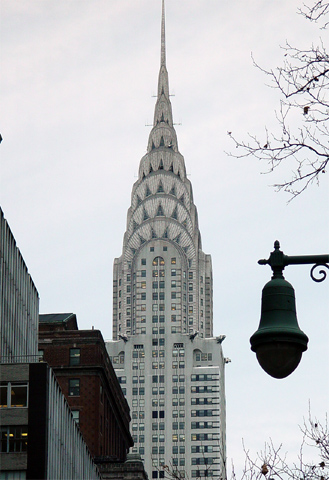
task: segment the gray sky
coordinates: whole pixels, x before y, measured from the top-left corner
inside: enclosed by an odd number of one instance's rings
[[[264,126],[276,128],[274,111],[279,105],[277,92],[265,86],[266,78],[252,65],[251,51],[259,65],[269,68],[279,65],[284,55],[279,47],[286,41],[304,48],[319,39],[319,29],[296,14],[299,2],[295,0],[252,0],[244,2],[233,0],[166,0],[167,63],[174,116],[180,151],[184,156],[198,211],[204,252],[212,254],[214,277],[214,335],[225,334],[224,353],[232,360],[226,370],[228,460],[233,460],[238,472],[243,463],[242,439],[253,452],[259,451],[270,437],[276,445],[284,442],[284,449],[297,454],[301,439],[298,427],[307,415],[310,400],[312,413],[323,418],[328,404],[329,357],[328,280],[319,285],[311,281],[308,266],[290,266],[285,277],[295,286],[299,324],[310,339],[309,348],[293,375],[283,380],[273,380],[261,370],[249,346],[249,339],[259,324],[261,288],[270,278],[270,268],[257,265],[257,259],[267,257],[276,239],[280,240],[283,251],[288,255],[328,253],[328,175],[323,176],[320,187],[314,186],[287,206],[288,195],[275,193],[269,186],[280,179],[289,178],[291,165],[286,165],[273,175],[260,175],[267,167],[257,161],[232,159],[224,153],[235,148],[226,131],[243,140],[249,132],[265,136]],[[113,258],[120,256],[132,185],[136,180],[139,162],[145,152],[153,114],[160,57],[160,0],[65,0],[1,0],[1,134],[1,205],[39,292],[41,313],[75,312],[81,329],[94,327],[101,330],[105,339],[111,339],[112,277]],[[323,41],[328,41],[328,32],[322,32]]]

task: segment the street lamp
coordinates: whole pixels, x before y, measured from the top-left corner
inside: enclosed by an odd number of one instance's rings
[[[285,378],[295,370],[300,362],[303,352],[307,350],[308,337],[300,329],[297,321],[294,290],[291,284],[285,280],[282,273],[285,267],[289,265],[312,264],[311,277],[315,282],[322,282],[326,277],[326,270],[319,270],[320,277],[316,278],[313,271],[318,267],[324,267],[328,269],[329,255],[286,256],[280,249],[280,241],[275,241],[273,250],[268,260],[259,260],[258,264],[271,266],[273,273],[271,280],[264,287],[262,293],[262,303],[260,323],[258,329],[250,338],[251,350],[255,352],[260,366],[270,375],[275,378]]]

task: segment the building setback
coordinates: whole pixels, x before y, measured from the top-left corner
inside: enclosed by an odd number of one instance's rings
[[[213,338],[212,268],[210,255],[203,253],[196,208],[194,204],[191,182],[187,179],[184,159],[179,150],[173,122],[166,62],[164,1],[162,1],[161,58],[153,126],[149,136],[147,152],[140,162],[139,177],[132,189],[131,202],[127,217],[127,229],[124,235],[122,256],[114,260],[113,291],[113,341],[107,343],[107,348],[131,409],[132,422],[131,429],[135,445],[133,451],[140,453],[145,463],[145,468],[150,478],[165,478],[165,465],[179,476],[191,478],[210,476],[217,478],[225,478],[225,421],[224,360],[221,345],[224,336]]]

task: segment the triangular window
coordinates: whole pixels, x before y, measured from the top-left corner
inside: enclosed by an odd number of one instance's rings
[[[134,256],[136,252],[136,249],[135,248],[131,248],[131,250],[133,254]]]
[[[169,193],[170,194],[176,196],[176,191],[175,184],[174,184]]]
[[[134,220],[133,221],[133,230],[135,231],[138,226],[137,222]]]
[[[179,198],[180,202],[184,204],[184,194]]]
[[[180,242],[180,238],[181,234],[178,234],[177,236],[173,241],[177,243],[178,245]]]
[[[145,197],[151,196],[150,195],[152,194],[147,184],[146,189]]]
[[[156,216],[164,216],[164,214],[161,204],[159,204],[157,211]]]
[[[151,148],[152,150],[156,148],[155,147],[153,140],[152,143],[152,147]]]
[[[153,228],[151,230],[152,234],[151,232],[152,238],[157,238],[157,236]]]
[[[182,224],[186,229],[187,225],[187,219],[185,219],[182,223]]]
[[[173,172],[173,166],[171,163],[169,170],[169,171]]]
[[[140,205],[142,202],[141,198],[137,195],[137,205]]]
[[[159,169],[162,170],[164,169],[163,161],[162,159],[160,160]]]
[[[144,221],[150,218],[145,208],[144,207],[143,218]]]
[[[162,236],[162,238],[168,238],[168,227],[167,227],[164,232]]]
[[[164,143],[164,139],[162,135],[160,141],[160,146],[164,146],[165,144]]]
[[[152,173],[153,171],[152,165],[150,165],[149,173]]]
[[[164,193],[163,185],[161,181],[160,181],[158,186],[157,193]]]
[[[184,252],[187,253],[189,246],[185,247],[183,247]]]
[[[144,244],[146,241],[143,237],[139,235],[139,237],[141,244]]]
[[[173,211],[171,215],[172,218],[177,220],[177,204]]]

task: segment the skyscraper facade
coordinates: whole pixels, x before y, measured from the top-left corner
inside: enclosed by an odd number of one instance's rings
[[[192,186],[186,175],[184,159],[179,151],[171,107],[166,59],[164,1],[162,2],[161,39],[161,59],[153,126],[149,136],[147,152],[140,162],[139,177],[133,187],[127,218],[127,229],[124,235],[122,255],[114,261],[113,291],[113,341],[107,343],[107,348],[131,409],[132,421],[131,425],[135,451],[141,454],[150,478],[164,478],[166,468],[190,478],[204,476],[221,477],[225,476],[225,419],[224,360],[221,345],[222,337],[213,338],[212,268],[210,255],[203,253],[196,209],[193,200]]]

